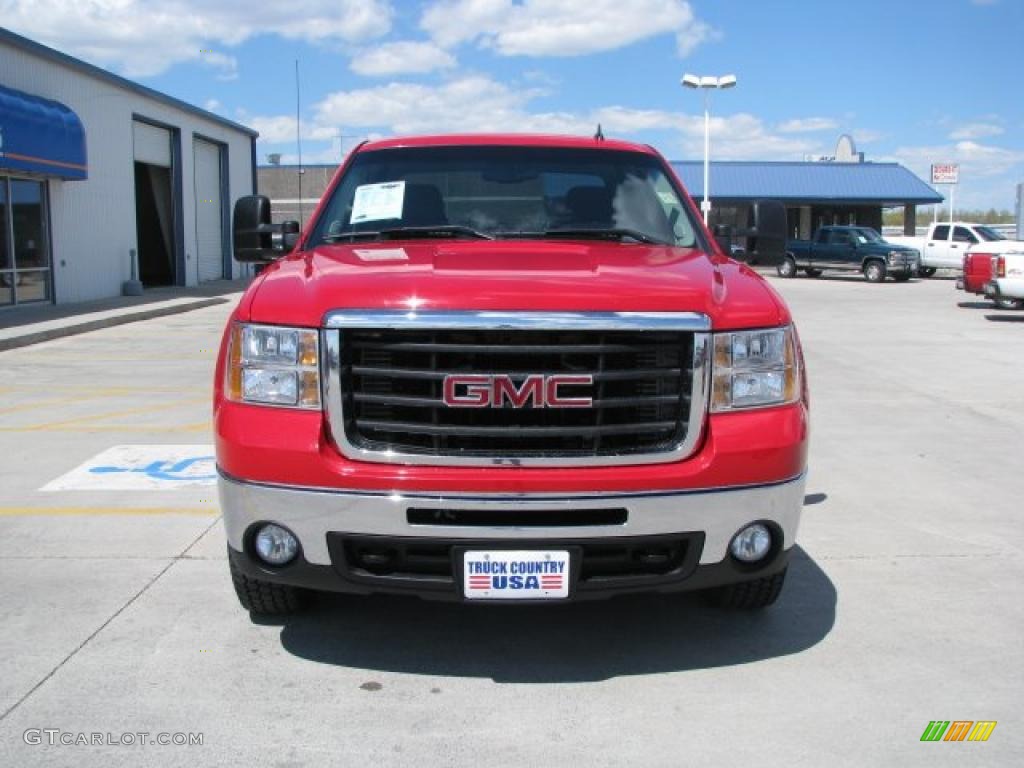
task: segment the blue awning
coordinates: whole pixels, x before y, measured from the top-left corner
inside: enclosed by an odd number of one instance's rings
[[[86,179],[88,175],[85,136],[85,131],[81,121],[73,111],[61,103],[32,95],[0,85],[0,171],[29,172],[71,180]]]
[[[857,203],[887,206],[909,204],[930,204],[942,202],[943,197],[908,169],[896,163],[880,163],[713,161],[710,165],[710,197],[721,200],[776,199],[798,203]],[[703,163],[698,161],[671,162],[691,195],[695,198],[703,197]]]

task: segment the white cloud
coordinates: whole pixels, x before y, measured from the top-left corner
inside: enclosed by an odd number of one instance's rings
[[[228,81],[238,79],[238,66],[236,57],[213,51],[208,52],[204,51],[199,59],[203,64],[218,70],[217,79],[223,81]]]
[[[406,73],[424,73],[453,67],[457,63],[453,55],[431,42],[397,41],[383,44],[373,49],[368,49],[354,54],[349,66],[355,73],[366,76],[387,76]]]
[[[208,98],[203,104],[203,109],[204,109],[210,112],[218,112],[222,111],[222,105],[220,101],[214,98]]]
[[[287,115],[273,116],[251,116],[247,115],[242,118],[248,126],[259,132],[259,140],[268,144],[293,144],[296,140],[296,120],[294,116]],[[303,122],[302,127],[302,141],[321,141],[334,139],[338,131],[330,125]]]
[[[290,2],[253,3],[248,0],[164,0],[155,3],[148,0],[0,0],[0,17],[7,28],[68,53],[137,78],[158,74],[177,62],[206,60],[229,77],[236,66],[225,50],[259,34],[276,34],[288,39],[310,42],[364,42],[389,32],[393,12],[389,0],[294,0]]]
[[[949,134],[949,138],[953,140],[972,140],[1000,135],[1005,132],[1001,126],[990,123],[968,123],[953,131]]]
[[[950,144],[927,146],[906,146],[896,149],[889,158],[905,165],[924,180],[930,179],[930,167],[932,163],[951,162],[960,164],[960,181],[956,193],[957,207],[1010,209],[1014,206],[1015,186],[1024,172],[1024,151],[1011,149],[964,140]]]
[[[680,58],[686,58],[700,45],[706,42],[715,41],[721,39],[721,33],[703,21],[694,19],[676,34],[677,51]]]
[[[313,118],[303,126],[304,139],[332,141],[341,127],[348,133],[391,135],[458,132],[495,132],[560,133],[590,136],[599,122],[607,136],[628,138],[643,134],[645,141],[656,137],[662,151],[673,159],[701,158],[703,151],[703,115],[611,105],[583,111],[534,111],[530,103],[546,91],[541,89],[513,87],[485,76],[470,75],[438,85],[400,82],[332,93],[313,107]],[[826,150],[816,139],[775,133],[757,116],[742,113],[715,117],[711,120],[713,156],[717,159],[800,159],[806,153],[821,153]],[[294,117],[246,117],[245,122],[260,131],[262,143],[289,145],[294,144]]]
[[[787,120],[781,123],[777,126],[777,130],[783,133],[805,133],[823,131],[835,131],[838,127],[838,122],[834,119],[822,117],[812,117],[808,118],[799,118]]]
[[[872,129],[855,129],[849,133],[855,140],[858,147],[862,144],[867,144],[877,142],[888,135],[884,132]]]
[[[689,3],[683,0],[522,0],[436,0],[423,14],[421,25],[439,45],[448,46],[474,41],[505,56],[578,56],[616,49],[660,34],[675,33],[680,56],[688,55],[696,46],[712,37],[714,33],[706,23],[697,19]]]

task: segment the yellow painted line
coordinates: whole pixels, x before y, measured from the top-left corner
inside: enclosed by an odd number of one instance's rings
[[[69,394],[61,397],[48,397],[5,408],[0,409],[0,414],[6,414],[24,411],[28,411],[44,407],[48,408],[68,404],[72,404],[99,399],[113,397],[117,395],[104,394],[93,392],[89,392],[88,394],[74,395]]]
[[[155,411],[163,411],[174,407],[207,401],[206,396],[150,403],[144,406],[116,411],[95,414],[36,425],[30,425],[13,428],[5,428],[6,431],[43,431],[58,427],[64,427],[71,425],[91,424],[98,421],[127,416],[142,414],[149,414]]]
[[[102,396],[160,394],[172,393],[179,394],[183,391],[183,387],[152,387],[110,386],[112,387],[91,388],[87,390],[90,395]],[[45,389],[50,392],[60,393],[65,392],[70,394],[86,392],[81,385],[67,385],[45,384]],[[29,387],[25,386],[6,386],[0,388],[0,393],[11,392],[21,392],[36,393],[40,392],[40,386]],[[205,387],[197,389],[208,389]]]
[[[47,362],[55,364],[67,362],[119,363],[128,362],[175,363],[185,360],[214,362],[215,358],[214,354],[206,355],[179,355],[160,357],[114,356],[107,355],[100,357],[85,355],[72,355],[60,353],[50,353],[46,354],[25,354],[18,356],[27,362]]]
[[[56,433],[67,432],[129,432],[152,433],[198,433],[212,430],[212,421],[207,421],[184,424],[152,424],[112,425],[84,424],[77,426],[48,426],[4,427],[0,428],[0,432],[52,432]]]
[[[178,515],[211,516],[219,514],[219,510],[215,505],[204,507],[46,507],[30,507],[26,506],[6,507],[0,507],[0,517],[82,516],[145,516]]]

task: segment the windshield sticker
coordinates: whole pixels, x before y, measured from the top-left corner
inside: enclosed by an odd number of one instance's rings
[[[391,219],[398,219],[402,218],[405,188],[405,181],[361,185],[356,188],[354,196],[351,223],[356,224],[369,221],[375,221]]]
[[[364,261],[397,261],[395,260],[408,261],[408,254],[401,247],[396,249],[354,249],[354,254],[360,259]]]

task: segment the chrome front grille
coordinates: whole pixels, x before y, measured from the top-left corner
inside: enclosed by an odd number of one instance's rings
[[[706,318],[700,315],[656,313],[645,315],[502,313],[405,314],[348,312],[331,315],[325,335],[328,367],[326,399],[334,441],[345,455],[362,460],[430,464],[572,465],[642,463],[674,460],[692,451],[701,430],[706,404]],[[488,407],[453,407],[443,399],[446,376],[504,377],[517,389],[524,387],[526,376],[580,376],[589,382],[566,387],[565,394],[592,400],[587,407],[539,407],[536,398],[516,408],[509,398]]]

